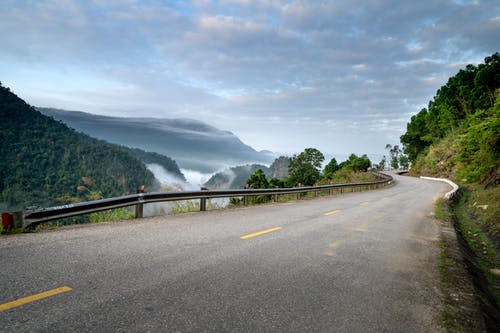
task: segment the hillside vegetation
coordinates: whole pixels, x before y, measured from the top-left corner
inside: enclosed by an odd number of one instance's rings
[[[498,184],[498,174],[500,151],[500,102],[498,98],[500,83],[500,55],[497,53],[485,59],[485,63],[477,66],[469,65],[448,80],[447,84],[438,90],[433,100],[429,102],[428,108],[422,109],[417,115],[413,116],[407,126],[407,131],[401,138],[405,152],[412,163],[413,172],[423,172],[435,175],[444,175],[463,183],[486,182],[485,186]]]
[[[0,211],[23,209],[29,206],[48,206],[116,196],[133,193],[143,184],[149,189],[154,183],[154,176],[139,159],[131,155],[126,148],[104,142],[79,133],[63,124],[41,114],[5,87],[0,84],[0,177]]]
[[[407,126],[407,131],[401,138],[405,152],[412,163],[411,174],[450,178],[461,186],[461,196],[459,200],[445,208],[454,223],[460,237],[464,239],[473,257],[471,261],[477,265],[484,274],[487,285],[483,289],[489,289],[494,297],[497,310],[500,298],[500,127],[500,55],[496,53],[486,58],[484,64],[468,65],[448,80],[447,84],[438,90],[433,100],[429,102],[428,108],[422,109],[417,115],[413,116]]]
[[[417,115],[413,116],[407,126],[407,131],[400,139],[412,164],[412,173],[450,178],[467,189],[474,190],[470,194],[471,200],[481,197],[481,201],[474,200],[471,204],[488,205],[483,211],[475,209],[475,213],[490,237],[498,246],[500,234],[499,184],[500,180],[500,55],[496,53],[485,59],[485,63],[477,66],[469,65],[448,80],[447,84],[439,89],[427,108],[420,111]]]

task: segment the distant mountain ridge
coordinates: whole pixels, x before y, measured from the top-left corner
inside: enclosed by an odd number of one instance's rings
[[[131,154],[130,149],[102,141],[77,132],[64,124],[42,114],[29,105],[0,83],[0,166],[0,210],[23,209],[28,206],[47,206],[85,201],[134,193],[143,184],[149,189],[155,186],[155,177],[139,159]],[[135,152],[140,158],[155,159],[164,165],[175,162],[144,152]]]
[[[212,173],[229,166],[253,162],[266,163],[271,163],[274,158],[273,154],[267,151],[259,152],[244,143],[231,132],[218,129],[203,122],[191,119],[127,118],[96,115],[78,111],[70,111],[48,108],[36,108],[41,112],[65,123],[76,130],[110,142],[159,153],[170,157],[177,161],[181,168],[194,170],[204,173]]]

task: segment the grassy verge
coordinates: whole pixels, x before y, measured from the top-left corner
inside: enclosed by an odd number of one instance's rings
[[[481,204],[490,205],[486,198],[495,198],[489,193],[475,189],[461,190],[461,197],[456,201],[451,203],[444,200],[438,200],[435,207],[435,215],[441,222],[442,230],[449,228],[448,232],[442,232],[439,259],[439,268],[441,276],[441,284],[444,297],[444,307],[441,315],[442,323],[450,332],[487,331],[496,331],[499,324],[499,311],[498,306],[500,299],[500,277],[493,272],[500,267],[500,262],[493,235],[492,228],[496,223],[491,212],[483,212],[484,208],[478,208],[477,198],[485,199]],[[450,230],[454,235],[456,229],[456,239],[450,237]],[[479,328],[480,322],[484,323],[484,329]],[[473,308],[476,308],[479,314],[474,312]]]
[[[497,306],[500,304],[500,275],[494,273],[500,269],[500,257],[498,251],[495,237],[496,231],[498,221],[494,221],[490,212],[485,212],[484,208],[478,208],[478,203],[474,199],[480,197],[485,197],[485,194],[474,190],[465,190],[458,202],[451,206],[453,214],[456,229],[461,235],[470,249],[477,264],[488,283],[487,288],[492,295]],[[492,211],[498,209],[498,200],[497,203],[484,204]]]

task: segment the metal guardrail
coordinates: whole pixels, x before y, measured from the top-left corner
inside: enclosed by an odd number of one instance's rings
[[[384,185],[390,184],[393,179],[390,175],[374,172],[381,180],[373,182],[352,183],[288,188],[264,189],[236,189],[214,190],[185,191],[181,192],[156,192],[142,193],[112,198],[98,200],[74,204],[70,204],[34,210],[28,210],[21,212],[12,213],[14,227],[19,228],[31,227],[45,222],[107,210],[131,206],[136,206],[136,217],[139,218],[143,216],[143,205],[149,203],[186,200],[200,200],[200,211],[206,211],[206,199],[218,198],[243,197],[245,205],[249,196],[266,195],[274,195],[274,200],[277,201],[279,195],[299,193],[316,192],[330,190],[330,194],[335,189],[340,189],[341,194],[343,189],[361,187],[377,188]]]

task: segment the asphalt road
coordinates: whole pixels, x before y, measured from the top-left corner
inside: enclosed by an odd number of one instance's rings
[[[32,234],[23,234],[0,237],[0,318],[0,332],[346,332],[443,332],[439,324],[441,298],[438,289],[438,224],[432,217],[433,200],[448,190],[447,184],[398,176],[396,186],[380,190],[285,203],[80,226]],[[35,295],[62,287],[44,298],[37,300]]]

